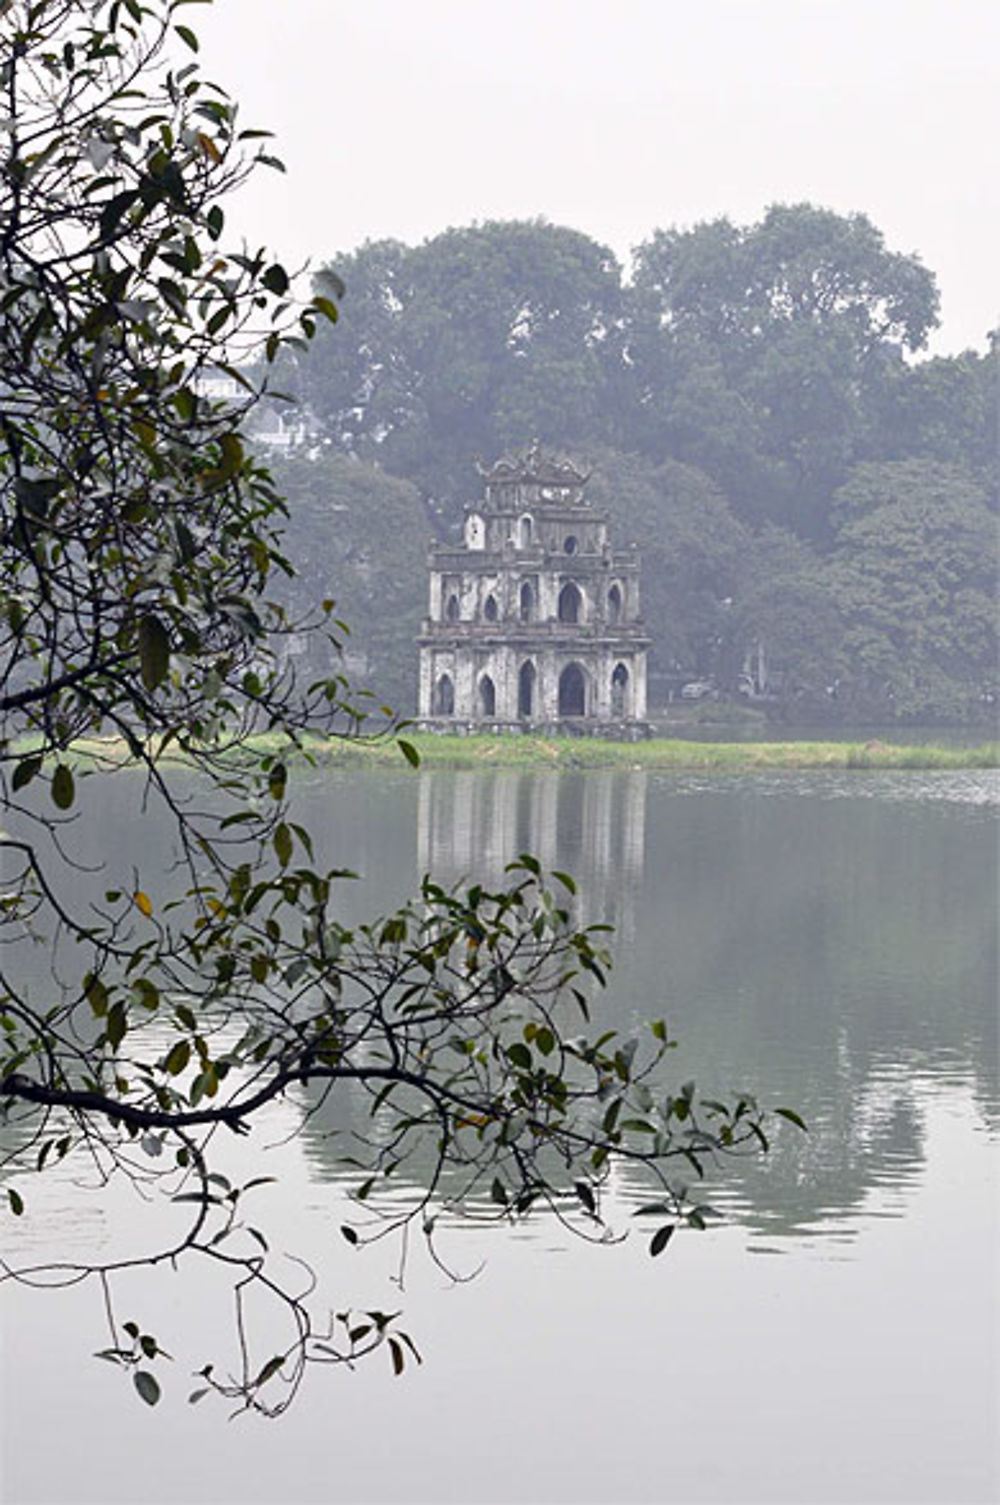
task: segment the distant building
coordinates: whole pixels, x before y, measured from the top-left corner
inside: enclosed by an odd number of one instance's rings
[[[429,557],[429,611],[420,639],[419,721],[428,729],[468,732],[521,730],[564,731],[635,738],[646,735],[646,638],[639,612],[639,557],[635,548],[616,553],[610,546],[606,519],[582,497],[588,476],[568,460],[542,451],[538,445],[480,470],[486,487],[482,502],[466,510],[462,545],[432,544]]]
[[[316,437],[297,407],[263,398],[251,409],[246,430],[253,443],[275,449],[291,450],[302,446]],[[228,404],[241,408],[247,402],[249,394],[233,374],[209,368],[200,374],[194,384],[198,395],[213,403]],[[249,379],[253,380],[253,370],[248,368]]]

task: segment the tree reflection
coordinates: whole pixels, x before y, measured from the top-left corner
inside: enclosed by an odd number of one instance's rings
[[[722,1167],[704,1197],[731,1207],[747,1225],[767,1234],[842,1233],[868,1196],[898,1188],[918,1174],[925,1160],[928,1105],[937,1094],[970,1089],[986,1123],[1000,1127],[996,1000],[997,859],[991,812],[950,806],[940,799],[881,800],[875,779],[702,779],[623,774],[487,772],[422,775],[416,800],[417,861],[452,878],[474,872],[493,882],[519,850],[534,849],[545,865],[572,871],[578,882],[580,920],[608,919],[618,926],[614,998],[602,1005],[608,1028],[629,1029],[637,1018],[663,1012],[681,1044],[671,1061],[672,1082],[691,1076],[719,1095],[752,1084],[763,1099],[794,1103],[809,1123],[809,1135],[781,1134],[764,1162]],[[307,1128],[308,1150],[323,1175],[338,1177],[351,1131],[363,1127],[363,1107],[345,1094],[335,1110],[324,1108]],[[641,1200],[649,1193],[640,1174],[624,1173],[618,1188],[627,1199]]]

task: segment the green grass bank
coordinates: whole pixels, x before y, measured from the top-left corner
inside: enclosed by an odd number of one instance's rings
[[[420,767],[448,769],[504,768],[523,769],[731,770],[735,772],[788,769],[927,770],[987,769],[1000,767],[1000,741],[962,747],[939,744],[902,745],[880,741],[696,741],[685,738],[654,738],[632,743],[585,737],[455,736],[402,731],[398,739],[381,735],[370,740],[306,735],[302,745],[318,766],[405,769],[409,766],[397,741],[404,741],[417,753]],[[133,762],[123,739],[83,739],[73,745],[70,762],[108,767]],[[287,746],[278,734],[253,735],[248,741],[254,752],[284,756]],[[185,764],[185,756],[172,747],[161,758],[167,764]],[[22,750],[28,752],[32,744],[25,738]]]
[[[527,736],[458,736],[402,733],[406,741],[416,749],[422,767],[461,769],[492,767],[594,769],[710,769],[743,771],[757,769],[938,769],[993,768],[1000,766],[1000,743],[989,742],[973,747],[952,747],[934,744],[906,746],[873,741],[866,742],[816,741],[701,742],[658,738],[628,744],[595,738],[546,738]],[[397,766],[404,762],[399,748],[390,740],[368,744],[314,739],[309,746],[320,762],[338,766]]]

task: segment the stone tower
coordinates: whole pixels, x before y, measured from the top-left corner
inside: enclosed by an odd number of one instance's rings
[[[458,731],[571,731],[635,739],[646,734],[646,639],[639,614],[639,558],[635,549],[615,553],[609,544],[606,519],[582,497],[588,476],[568,460],[545,452],[537,445],[479,470],[484,480],[484,500],[466,510],[462,545],[432,544],[429,557],[429,611],[420,639],[419,721],[426,729]]]

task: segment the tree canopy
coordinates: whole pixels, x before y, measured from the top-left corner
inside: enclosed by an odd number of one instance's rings
[[[718,219],[686,229],[657,229],[638,247],[628,270],[588,236],[544,222],[497,222],[446,231],[415,247],[384,241],[328,261],[346,285],[338,329],[322,331],[310,358],[287,373],[319,441],[415,486],[409,525],[411,572],[424,571],[419,529],[455,536],[478,456],[488,459],[534,436],[591,464],[591,497],[611,515],[617,540],[643,549],[643,609],[652,640],[653,692],[682,676],[715,675],[721,688],[735,691],[746,661],[763,650],[774,667],[772,709],[837,717],[988,718],[998,693],[984,661],[977,583],[948,593],[949,640],[934,695],[871,693],[857,635],[849,631],[848,576],[841,567],[863,537],[842,530],[838,498],[866,465],[926,462],[940,466],[935,492],[963,510],[970,486],[994,512],[998,506],[997,351],[918,359],[938,318],[935,277],[915,256],[891,249],[869,217],[795,203],[773,206],[753,225]],[[895,674],[922,681],[916,636],[892,643],[890,615],[875,613],[869,624]],[[389,602],[371,620],[402,657],[416,612],[410,602]],[[288,484],[290,506],[312,508],[307,471],[300,467]],[[906,551],[907,589],[919,594],[920,550]],[[406,692],[400,656],[390,682]],[[875,589],[869,551],[862,571]]]
[[[545,441],[588,443],[600,429],[607,404],[608,365],[603,348],[616,337],[621,299],[620,270],[611,253],[580,233],[541,222],[509,222],[449,230],[413,250],[394,242],[370,243],[330,264],[349,291],[352,313],[333,343],[322,341],[300,376],[300,392],[326,434],[352,451],[414,481],[424,494],[454,505],[464,499],[476,455],[494,455],[532,434]]]
[[[829,573],[844,617],[845,694],[869,712],[884,712],[908,719],[966,720],[995,702],[998,655],[996,597],[997,517],[987,508],[985,492],[964,470],[927,459],[861,465],[837,494],[837,512],[841,520]]]
[[[335,278],[301,303],[283,266],[262,251],[228,247],[223,201],[245,172],[274,160],[227,96],[200,76],[185,0],[13,0],[0,10],[5,127],[1,142],[0,293],[4,366],[0,387],[0,790],[5,887],[0,903],[0,1158],[8,1217],[31,1217],[34,1178],[73,1158],[136,1187],[136,1233],[149,1243],[126,1260],[0,1265],[0,1281],[90,1282],[109,1329],[102,1357],[120,1366],[147,1404],[159,1399],[168,1338],[118,1314],[117,1281],[125,1268],[201,1259],[228,1277],[236,1297],[236,1330],[226,1359],[208,1358],[192,1400],[213,1391],[273,1415],[285,1409],[311,1365],[347,1363],[380,1349],[398,1373],[417,1351],[391,1313],[323,1314],[275,1268],[264,1214],[247,1221],[247,1196],[260,1180],[234,1186],[215,1163],[220,1135],[253,1135],[266,1105],[301,1086],[310,1113],[348,1092],[366,1115],[353,1143],[356,1205],[375,1206],[412,1156],[431,1166],[421,1190],[387,1200],[389,1228],[433,1230],[432,1209],[455,1183],[467,1209],[504,1222],[546,1205],[587,1234],[600,1236],[602,1190],[616,1160],[642,1164],[657,1186],[651,1252],[660,1253],[678,1224],[705,1222],[673,1168],[765,1144],[763,1117],[752,1097],[702,1102],[691,1083],[667,1092],[657,1073],[670,1041],[657,1021],[640,1044],[589,1027],[590,997],[607,979],[606,936],[573,920],[571,877],[546,879],[528,853],[512,864],[505,887],[446,890],[428,878],[418,898],[387,919],[346,927],[334,901],[344,871],[319,866],[293,795],[330,735],[356,735],[370,724],[346,681],[332,591],[305,622],[276,585],[291,569],[281,535],[286,505],[246,440],[247,419],[285,357],[300,360],[320,326],[337,321]],[[516,393],[521,343],[557,363],[581,336],[599,344],[615,277],[579,236],[561,236],[563,262],[538,264],[588,287],[592,308],[564,330],[558,296],[535,307],[508,290],[502,257],[489,269],[499,291],[483,314],[483,348],[507,342],[507,393]],[[172,822],[169,858],[154,841],[130,861],[107,831],[99,871],[72,890],[79,815],[111,787],[127,800],[135,787]],[[426,271],[411,310],[428,351],[451,340],[448,310],[475,324],[483,287],[477,261],[493,230],[447,245],[471,280],[465,305]],[[353,529],[352,509],[407,507],[408,488],[363,478],[341,464],[335,483]],[[474,415],[480,378],[475,347],[442,390]],[[180,1207],[186,1226],[162,1243],[148,1205],[160,1197]],[[292,637],[321,633],[320,657],[287,652]],[[241,396],[216,402],[207,393],[220,370]],[[267,1318],[264,1351],[250,1315],[262,1301],[284,1325]],[[343,358],[352,372],[365,352],[356,339]],[[537,251],[535,228],[523,231],[524,255]],[[347,1243],[367,1237],[349,1217]],[[440,420],[422,397],[421,423]]]
[[[284,528],[283,547],[295,573],[276,582],[276,590],[294,619],[306,619],[318,601],[335,596],[335,617],[349,629],[342,634],[342,657],[352,679],[391,705],[407,711],[413,703],[416,668],[414,645],[426,607],[426,554],[433,529],[414,484],[329,447],[311,455],[295,451],[274,460],[273,475],[280,494],[294,499]],[[331,646],[315,633],[299,635],[290,647],[301,648],[304,660],[299,669],[317,679],[330,674]]]

